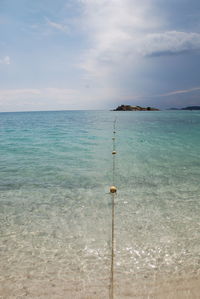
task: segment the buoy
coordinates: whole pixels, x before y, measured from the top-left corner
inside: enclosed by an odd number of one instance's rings
[[[117,188],[115,186],[111,186],[110,189],[110,193],[116,193],[117,192]]]
[[[112,140],[115,140],[115,137],[112,137]]]
[[[112,153],[113,155],[117,153],[118,152],[114,151]]]

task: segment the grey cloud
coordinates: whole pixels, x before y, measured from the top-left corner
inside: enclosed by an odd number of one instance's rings
[[[184,32],[170,31],[172,32],[156,33],[150,34],[145,37],[139,44],[140,49],[139,50],[140,53],[145,56],[162,56],[175,55],[200,50],[200,34],[191,32],[191,33]]]
[[[108,1],[92,0],[81,0],[85,7],[84,14],[85,27],[90,40],[90,45],[82,60],[81,66],[86,72],[89,78],[95,81],[97,75],[97,84],[102,80],[102,85],[109,83],[117,93],[126,93],[128,88],[133,95],[140,94],[144,91],[148,94],[162,93],[174,89],[189,88],[198,84],[199,72],[199,67],[197,62],[199,58],[200,42],[200,30],[198,30],[198,21],[200,26],[197,16],[194,21],[193,17],[198,14],[195,8],[200,6],[197,1],[179,0],[167,2],[163,0],[135,1],[137,0],[112,0]],[[155,57],[155,59],[146,59]]]

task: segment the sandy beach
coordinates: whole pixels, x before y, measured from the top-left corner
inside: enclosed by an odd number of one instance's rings
[[[79,283],[74,281],[68,281],[64,282],[63,280],[53,279],[53,278],[49,281],[42,280],[37,281],[31,278],[20,282],[12,281],[8,280],[1,283],[0,290],[0,298],[4,299],[9,298],[45,298],[61,298],[92,299],[98,299],[109,298],[109,286],[106,280],[96,281],[96,285],[84,285],[83,281]],[[119,281],[115,281],[114,292],[114,298],[118,299],[122,298],[149,299],[199,299],[200,289],[200,277],[192,277],[185,279],[181,278],[172,280],[172,279],[163,280],[155,277],[154,281],[147,280],[137,281],[123,280]],[[18,287],[16,290],[16,283]],[[18,286],[21,284],[21,287]]]

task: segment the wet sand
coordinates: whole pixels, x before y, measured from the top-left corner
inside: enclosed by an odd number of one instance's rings
[[[148,299],[200,299],[200,277],[192,277],[188,279],[181,279],[183,278],[173,280],[171,279],[164,281],[158,278],[151,282],[150,281],[146,282],[144,281],[132,283],[130,281],[124,284],[116,285],[116,294],[115,298],[125,298]]]
[[[94,280],[92,285],[86,285],[83,280],[79,282],[74,280],[65,281],[61,279],[56,279],[52,274],[52,278],[48,280],[43,279],[39,280],[35,277],[27,277],[26,278],[19,277],[19,280],[11,281],[11,279],[1,281],[0,290],[0,298],[4,299],[11,298],[57,298],[98,299],[109,298],[109,282],[107,278],[101,279],[97,281]],[[116,277],[114,288],[114,298],[120,299],[124,298],[147,299],[200,299],[200,277],[180,278],[163,280],[158,277],[154,277],[154,279],[145,279],[137,281],[133,281],[124,279],[120,280]]]

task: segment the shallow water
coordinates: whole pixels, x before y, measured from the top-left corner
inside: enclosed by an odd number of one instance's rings
[[[190,281],[199,278],[200,264],[200,222],[199,218],[200,204],[200,113],[196,111],[124,112],[98,111],[62,111],[52,112],[0,113],[0,120],[0,252],[1,256],[0,267],[0,298],[109,298],[111,230],[111,199],[108,193],[112,180],[112,131],[113,121],[117,116],[117,132],[116,181],[118,192],[116,199],[115,254],[115,294],[117,298],[157,298],[153,292],[159,291],[162,295],[162,284],[171,281]],[[187,294],[179,298],[195,298],[188,286]],[[168,298],[174,298],[171,293]]]

